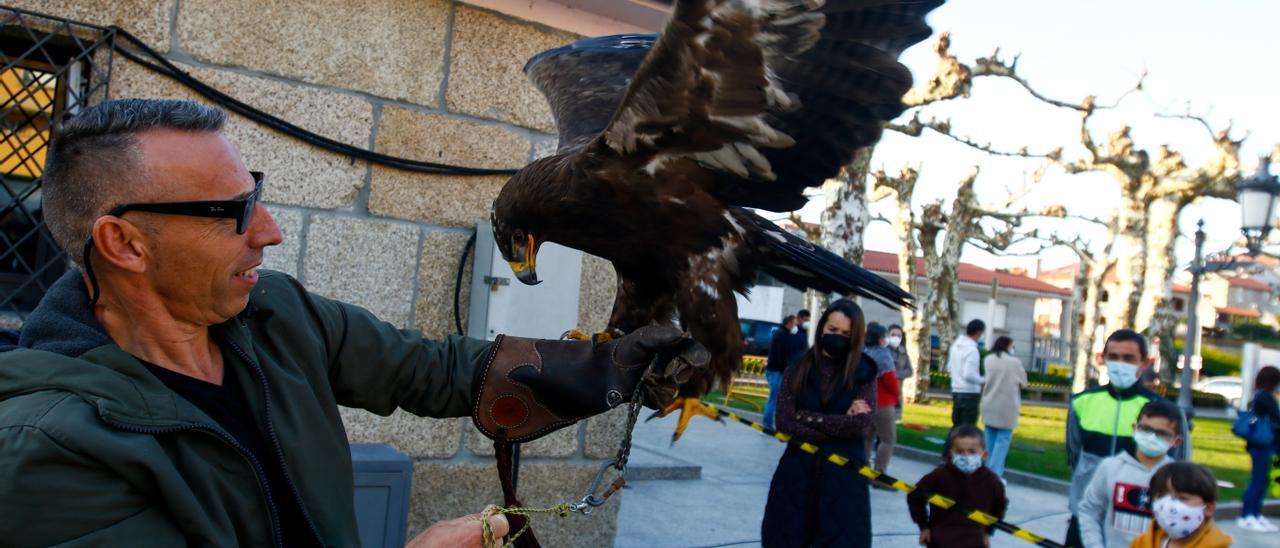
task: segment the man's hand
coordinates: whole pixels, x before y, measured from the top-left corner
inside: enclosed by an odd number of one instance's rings
[[[920,533],[919,540],[919,544],[927,546],[931,541],[931,534],[930,529],[922,529]]]
[[[483,539],[481,519],[482,514],[479,513],[435,523],[425,531],[408,542],[405,548],[451,548],[455,547],[478,548],[483,548]],[[488,518],[495,539],[500,539],[509,533],[509,523],[504,515],[499,514]]]
[[[870,413],[871,409],[868,403],[864,400],[858,399],[853,402],[851,406],[847,411],[846,415],[858,415]]]

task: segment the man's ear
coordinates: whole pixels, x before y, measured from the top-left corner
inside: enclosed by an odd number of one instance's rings
[[[1153,367],[1156,360],[1156,356],[1149,356],[1144,360],[1142,368],[1144,371],[1149,368]]]
[[[1205,515],[1206,519],[1212,518],[1216,509],[1216,503],[1210,502],[1205,504]]]
[[[1096,354],[1095,355],[1095,360],[1097,365],[1105,365],[1105,361],[1104,354],[1100,352]]]
[[[147,254],[146,244],[143,240],[143,235],[136,225],[117,217],[103,216],[96,220],[91,229],[95,249],[100,260],[122,270],[138,273],[146,270],[145,258]]]
[[[1171,442],[1170,447],[1171,448],[1179,446],[1182,442],[1182,438],[1179,436],[1175,436],[1174,440]]]

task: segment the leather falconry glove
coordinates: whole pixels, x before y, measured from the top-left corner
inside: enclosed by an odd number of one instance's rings
[[[677,329],[663,326],[645,326],[619,339],[602,343],[568,340],[542,340],[499,335],[482,371],[472,415],[474,423],[487,436],[499,442],[516,443],[533,440],[584,418],[602,413],[631,400],[636,390],[641,390],[643,404],[660,409],[675,396],[680,385],[685,384],[696,371],[708,367],[710,355],[706,349]]]

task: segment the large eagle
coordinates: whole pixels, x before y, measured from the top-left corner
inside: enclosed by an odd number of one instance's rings
[[[879,140],[883,124],[903,112],[902,97],[912,84],[910,72],[896,60],[903,49],[931,35],[923,17],[944,0],[676,0],[671,18],[660,35],[625,35],[586,39],[537,55],[524,70],[549,101],[560,132],[558,153],[527,165],[508,181],[493,204],[492,221],[497,246],[522,283],[536,284],[535,260],[540,244],[551,241],[611,260],[618,275],[617,296],[606,333],[617,335],[651,323],[678,324],[712,352],[711,370],[690,380],[665,412],[683,411],[675,439],[715,381],[726,382],[741,363],[742,347],[734,291],[745,293],[762,270],[792,287],[864,297],[894,306],[907,305],[911,297],[895,285],[775,225],[748,208],[787,212],[805,205],[804,190],[837,175],[858,150]]]

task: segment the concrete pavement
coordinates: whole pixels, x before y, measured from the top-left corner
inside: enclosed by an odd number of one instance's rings
[[[772,474],[785,445],[738,423],[720,425],[701,418],[694,419],[683,439],[673,447],[667,447],[676,421],[674,416],[637,425],[633,443],[637,457],[644,463],[671,462],[701,466],[701,475],[680,475],[699,479],[630,481],[622,493],[616,548],[758,546],[764,507]],[[1065,537],[1067,518],[1067,498],[1059,494],[1010,484],[1007,492],[1011,502],[1007,521],[1059,541]],[[873,534],[875,547],[915,547],[918,532],[908,515],[904,493],[871,490]],[[928,472],[934,464],[895,457],[887,472],[912,483]],[[1218,524],[1236,540],[1236,546],[1279,546],[1272,535],[1242,532],[1231,522]],[[1032,545],[1004,533],[997,533],[991,544],[996,547],[1027,547]]]

